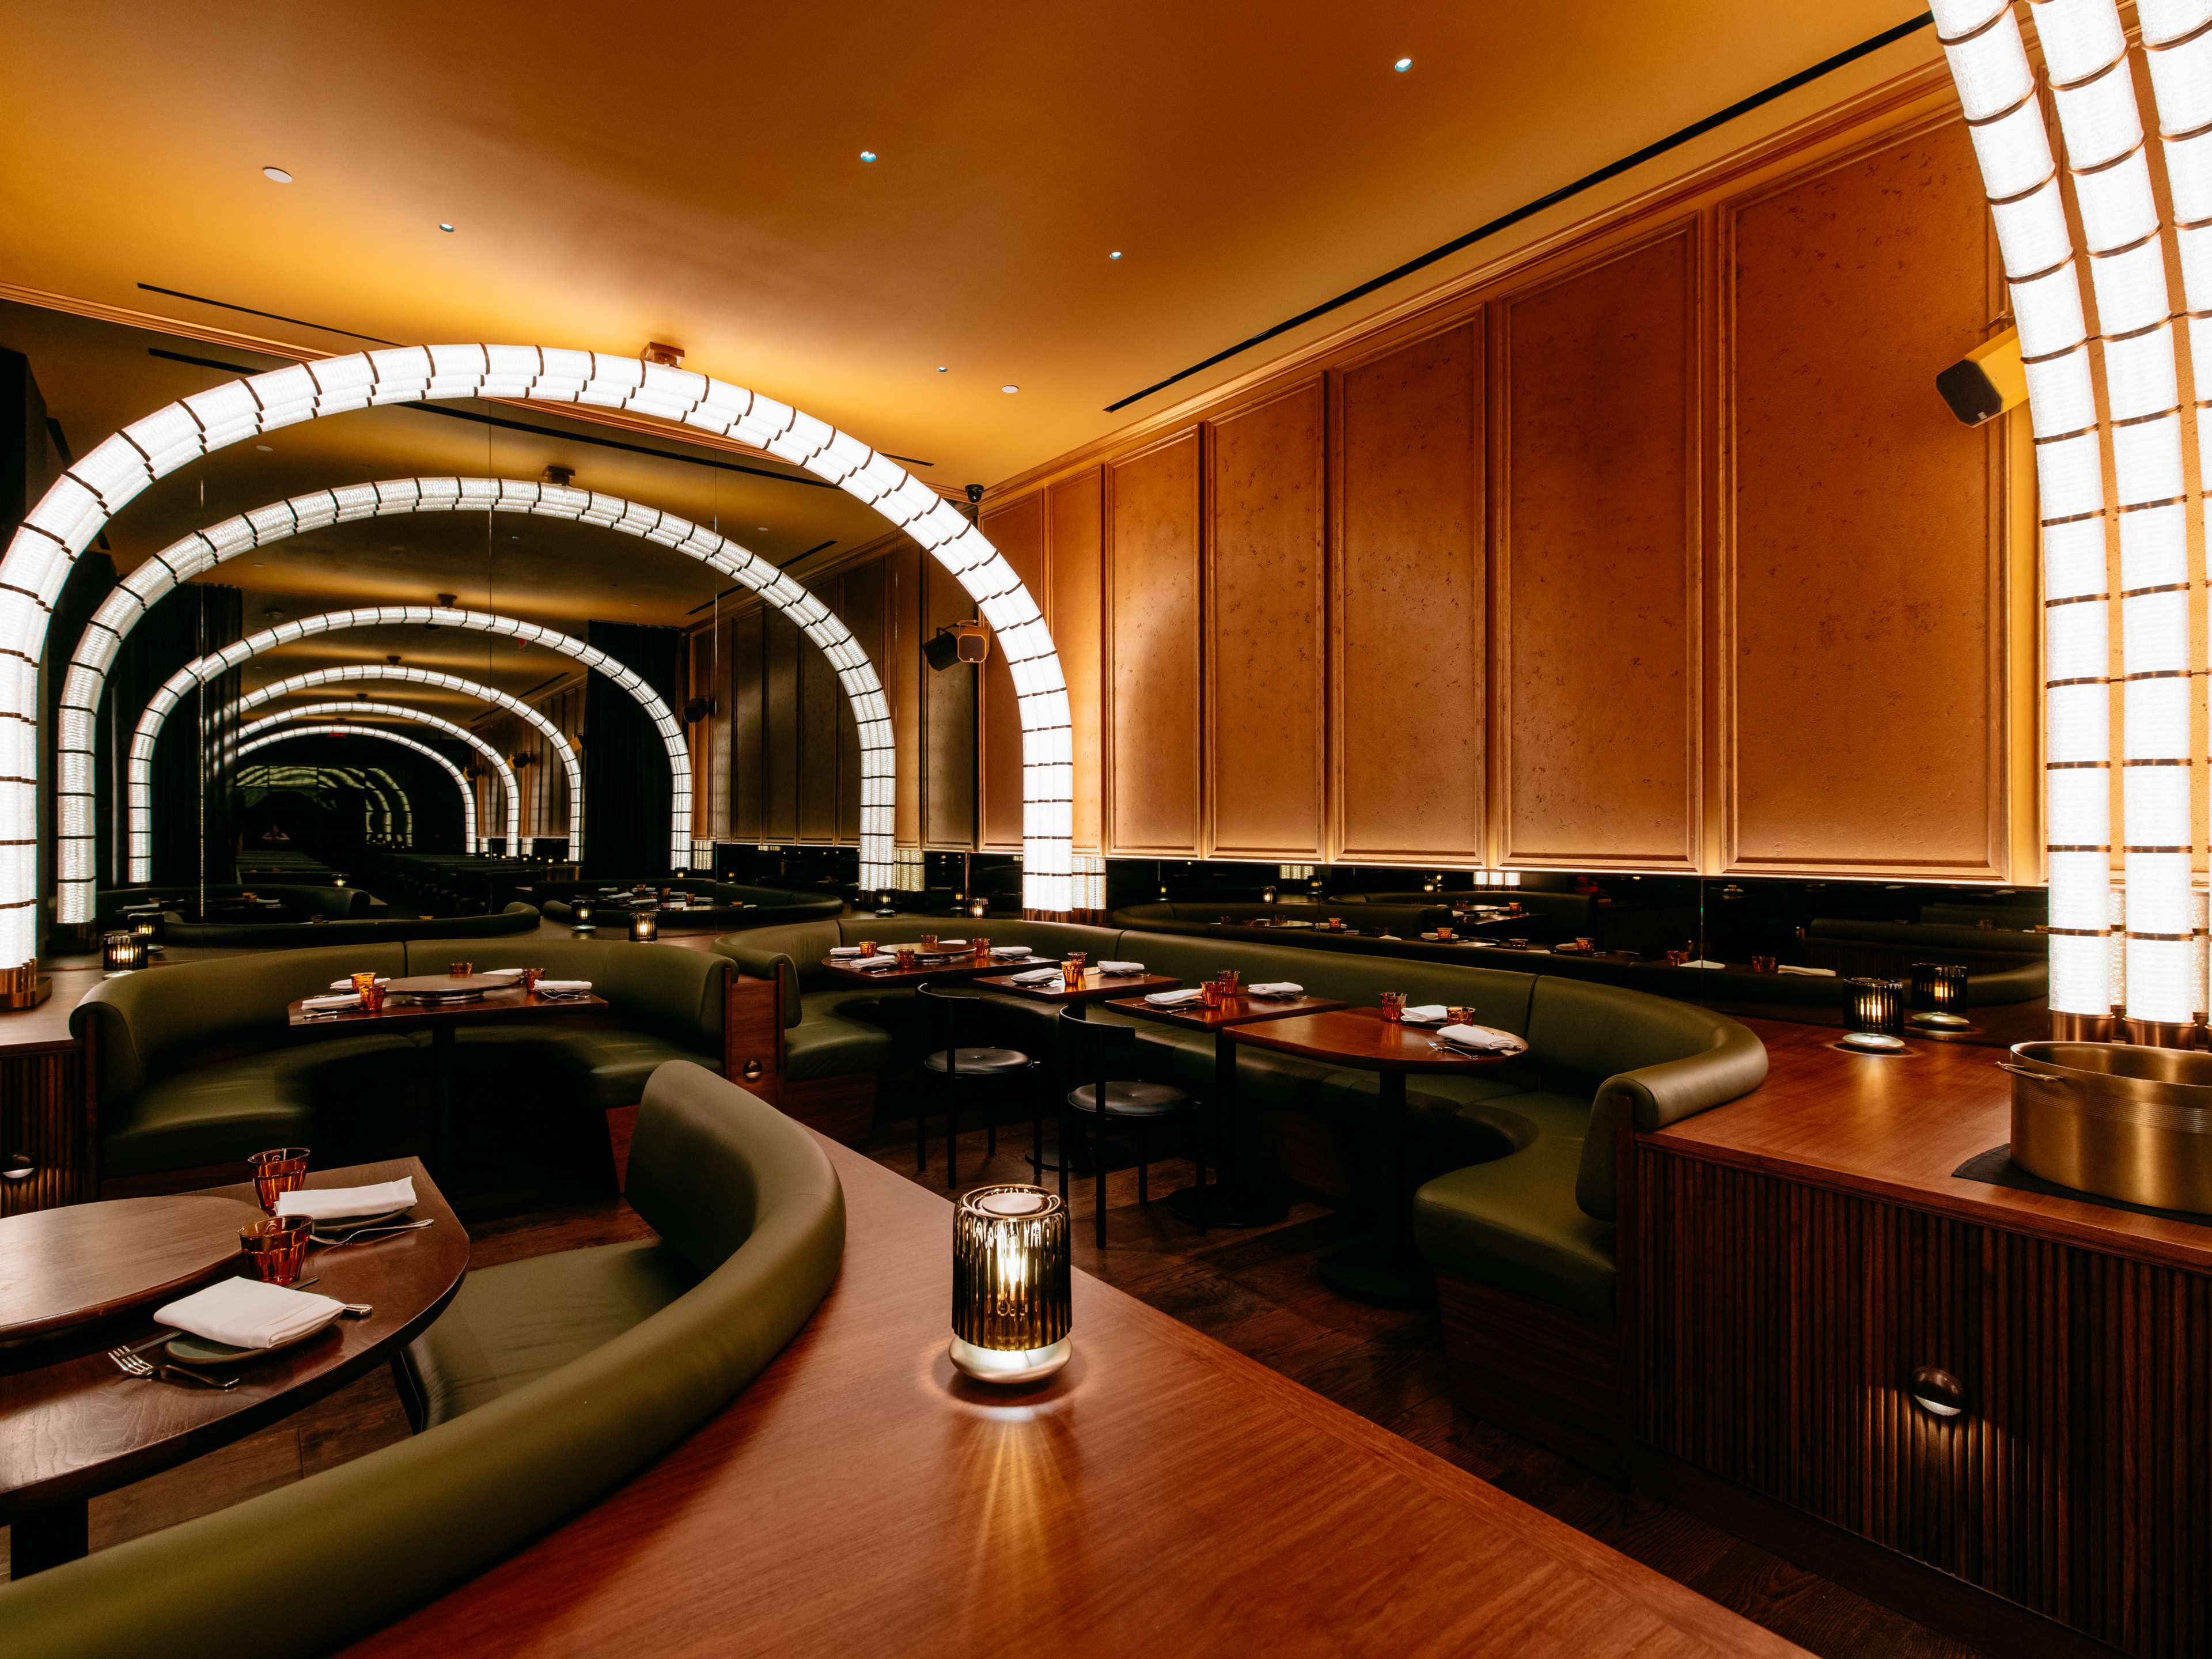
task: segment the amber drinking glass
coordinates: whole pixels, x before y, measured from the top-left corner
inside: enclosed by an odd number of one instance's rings
[[[1447,1006],[1447,1023],[1452,1024],[1466,1024],[1473,1023],[1475,1011],[1472,1006]]]
[[[1218,982],[1224,997],[1233,997],[1238,994],[1241,980],[1240,970],[1231,968],[1220,969],[1218,975]]]
[[[385,1007],[387,987],[372,983],[359,991],[359,1006],[365,1012],[379,1012]]]
[[[1077,951],[1072,951],[1066,953],[1065,960],[1079,974],[1087,963],[1087,952]]]
[[[520,972],[519,983],[526,994],[534,993],[538,984],[544,975],[544,970],[541,968],[525,968]]]
[[[374,971],[355,971],[350,976],[351,984],[357,993],[366,992],[374,986],[377,976]]]
[[[259,1204],[265,1212],[273,1215],[279,1194],[302,1187],[311,1152],[305,1147],[284,1147],[252,1154],[247,1160]]]
[[[901,945],[893,947],[892,954],[899,969],[908,969],[915,965],[917,952],[912,945]]]
[[[969,941],[974,954],[979,957],[988,956],[990,949],[990,942],[989,938],[977,935]]]
[[[304,1218],[283,1218],[248,1224],[240,1229],[240,1247],[254,1278],[281,1285],[293,1285],[301,1276],[313,1223]]]
[[[1200,986],[1202,1006],[1208,1009],[1217,1009],[1222,1005],[1223,998],[1221,988],[1218,981],[1207,981]]]
[[[1071,988],[1080,984],[1085,972],[1085,963],[1083,953],[1070,953],[1061,963],[1061,972],[1064,980]]]
[[[467,961],[449,962],[449,975],[457,978],[467,977],[473,973],[473,963]]]
[[[877,941],[857,941],[857,948],[862,958],[872,957],[878,953],[878,946]]]
[[[926,953],[935,953],[939,948],[939,936],[933,933],[923,933],[919,937],[918,945],[920,951]]]
[[[1405,993],[1385,992],[1381,994],[1381,1006],[1382,1017],[1386,1022],[1399,1023],[1402,1020],[1407,1000]]]
[[[1751,965],[1754,972],[1763,974],[1778,974],[1778,958],[1770,955],[1755,955],[1751,957]]]

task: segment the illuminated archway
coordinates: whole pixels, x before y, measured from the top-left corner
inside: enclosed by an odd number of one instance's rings
[[[440,716],[402,705],[365,700],[332,701],[281,711],[251,721],[240,727],[234,736],[241,741],[289,721],[319,719],[352,721],[372,719],[401,720],[422,724],[474,748],[492,766],[504,789],[507,804],[507,836],[510,852],[520,841],[521,817],[520,787],[509,764],[495,748],[479,735]],[[478,846],[469,850],[481,852],[488,849]]]
[[[399,681],[454,690],[492,704],[523,720],[545,738],[562,766],[568,790],[566,837],[571,859],[582,857],[583,787],[580,765],[572,744],[552,720],[519,697],[471,679],[441,671],[403,665],[350,664],[310,671],[280,679],[241,697],[230,712],[239,716],[283,696],[327,685],[364,682]]]
[[[383,769],[259,763],[238,769],[233,781],[236,787],[283,788],[303,786],[322,790],[338,786],[359,797],[371,822],[364,826],[364,834],[392,836],[398,845],[411,844],[411,803]],[[404,811],[404,836],[399,830]]]
[[[1024,906],[1053,915],[1066,912],[1072,870],[1073,744],[1066,683],[1042,615],[1013,568],[961,510],[867,445],[784,404],[700,374],[632,358],[532,346],[467,344],[397,348],[298,364],[211,387],[155,411],[106,440],[64,471],[33,508],[0,558],[0,962],[27,966],[35,959],[37,797],[40,763],[38,679],[52,611],[74,562],[106,523],[154,481],[218,448],[307,420],[391,403],[493,398],[611,406],[681,423],[759,448],[829,482],[877,511],[950,571],[975,600],[1012,675],[1024,743]],[[90,834],[89,794],[72,794],[74,819],[57,825],[61,834]]]
[[[410,605],[368,607],[321,613],[276,624],[184,665],[156,691],[135,730],[127,760],[131,871],[134,880],[151,879],[137,872],[150,869],[150,795],[154,747],[167,719],[188,690],[279,645],[335,632],[393,624],[434,624],[512,638],[558,653],[600,672],[639,702],[663,738],[672,774],[671,869],[689,866],[691,769],[683,734],[667,705],[635,673],[603,652],[550,628],[489,613]]]
[[[459,767],[433,748],[386,728],[329,723],[267,732],[238,746],[234,758],[241,759],[246,755],[296,738],[331,737],[366,737],[395,744],[428,757],[449,774],[461,796],[464,848],[473,851],[478,844],[474,793]]]

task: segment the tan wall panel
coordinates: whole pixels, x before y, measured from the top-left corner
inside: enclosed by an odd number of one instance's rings
[[[1069,691],[1074,763],[1073,845],[1079,851],[1097,852],[1102,848],[1103,828],[1103,698],[1102,676],[1103,632],[1103,473],[1094,467],[1058,483],[1045,491],[1049,555],[1050,626]]]
[[[1198,855],[1200,841],[1200,512],[1201,436],[1193,427],[1108,470],[1107,601],[1109,840],[1111,849],[1123,854]]]
[[[1475,319],[1344,370],[1338,386],[1338,560],[1332,593],[1332,713],[1336,857],[1344,861],[1465,863],[1480,860],[1484,842],[1486,605],[1481,477],[1483,347]]]
[[[972,848],[975,828],[975,772],[977,718],[976,669],[960,663],[941,672],[930,670],[917,660],[922,706],[921,757],[922,823],[925,846]],[[923,598],[921,637],[926,640],[944,625],[974,616],[974,601],[940,563],[926,557],[921,561]]]
[[[1724,865],[1728,870],[1990,878],[2004,874],[2002,479],[1995,434],[1960,428],[1931,390],[1931,375],[1982,339],[1995,304],[1978,175],[1965,127],[1955,122],[1723,210],[1724,284],[1732,308],[1723,415],[1732,428],[1731,527],[1723,543],[1722,628]]]
[[[982,672],[980,738],[980,846],[984,849],[1019,852],[1023,840],[1021,732],[1012,677],[994,642]],[[982,516],[981,527],[1027,586],[1051,625],[1044,497],[1040,492]]]
[[[1499,856],[1508,861],[1560,866],[1694,870],[1698,855],[1698,697],[1694,243],[1687,228],[1502,306],[1502,437],[1494,581]]]
[[[1231,859],[1316,860],[1323,857],[1326,832],[1326,396],[1319,376],[1282,396],[1231,415],[1211,427],[1206,501],[1209,526],[1206,559],[1206,743],[1209,856]]]

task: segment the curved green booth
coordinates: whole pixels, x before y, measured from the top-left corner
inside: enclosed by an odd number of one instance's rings
[[[344,921],[194,922],[173,918],[165,927],[163,942],[179,945],[262,951],[306,949],[349,944],[367,945],[413,939],[470,939],[498,938],[535,933],[540,923],[539,911],[527,903],[514,902],[495,913],[434,917],[410,916],[356,917]]]
[[[658,879],[643,884],[690,896],[693,903],[683,909],[662,908],[657,912],[659,926],[663,932],[725,932],[836,917],[846,909],[844,900],[830,896],[686,878]],[[638,884],[582,881],[560,884],[536,883],[530,890],[548,920],[563,923],[574,921],[574,902],[579,897],[592,900],[599,912],[598,925],[622,926],[633,888]]]
[[[437,1402],[416,1437],[238,1504],[0,1588],[0,1627],[9,1659],[101,1659],[145,1652],[172,1659],[285,1659],[330,1651],[369,1633],[493,1565],[594,1502],[673,1448],[750,1383],[805,1324],[837,1277],[845,1237],[844,1196],[833,1169],[812,1135],[753,1096],[696,1066],[676,1062],[656,1071],[646,1090],[631,1154],[629,1197],[659,1238],[518,1262],[469,1275],[449,1308],[406,1352],[404,1375],[428,1381]],[[446,1357],[469,1347],[497,1358],[461,1376]],[[547,1331],[557,1340],[523,1355],[512,1345],[520,1330]]]

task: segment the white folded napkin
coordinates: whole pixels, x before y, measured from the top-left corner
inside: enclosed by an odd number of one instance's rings
[[[893,956],[879,953],[876,955],[848,958],[846,966],[865,969],[896,967],[897,959]]]
[[[356,1187],[296,1189],[279,1194],[276,1212],[278,1218],[303,1217],[315,1220],[379,1214],[411,1206],[417,1200],[411,1177],[402,1177],[394,1181]]]
[[[1096,965],[1102,975],[1140,975],[1145,972],[1145,964],[1140,962],[1112,960],[1102,961]]]
[[[1179,1006],[1202,1000],[1204,993],[1200,988],[1187,988],[1147,994],[1144,1000],[1149,1004],[1164,1007]]]
[[[341,995],[324,995],[302,999],[301,1006],[307,1010],[318,1012],[356,1007],[359,1006],[360,1000],[357,993],[349,991]]]
[[[941,951],[963,951],[969,948],[969,941],[964,938],[957,939],[939,939],[938,948]]]
[[[1778,964],[1778,969],[1779,973],[1811,976],[1835,976],[1836,969],[1827,968],[1789,964]]]
[[[1427,1026],[1441,1026],[1448,1018],[1448,1008],[1443,1005],[1422,1005],[1405,1007],[1401,1015],[1405,1023]]]
[[[858,946],[848,945],[831,948],[828,954],[833,957],[855,957],[863,954]]]
[[[1680,965],[1688,968],[1704,969],[1721,969],[1727,965],[1723,962],[1707,959],[1692,959]]]
[[[540,994],[578,994],[589,993],[592,988],[593,981],[587,980],[559,980],[543,978],[538,983],[536,989]]]
[[[1060,969],[1056,966],[1027,971],[1010,976],[1012,982],[1025,985],[1038,985],[1051,981],[1060,980],[1062,976]]]
[[[268,1349],[300,1336],[333,1319],[343,1305],[330,1297],[249,1279],[232,1277],[156,1310],[155,1322],[236,1348]]]
[[[1524,1046],[1520,1040],[1506,1033],[1485,1026],[1468,1024],[1454,1024],[1443,1027],[1437,1034],[1440,1038],[1456,1046],[1479,1052],[1511,1052]]]
[[[1026,958],[1031,954],[1030,947],[1018,945],[997,945],[990,947],[990,954],[994,957]]]
[[[519,978],[525,969],[519,968],[499,968],[481,970],[484,976],[511,979]]]
[[[353,988],[351,978],[348,977],[331,981],[330,988],[332,991],[349,991]],[[390,983],[388,976],[377,975],[374,983],[383,985]]]
[[[1285,999],[1294,998],[1303,994],[1303,986],[1294,981],[1268,981],[1252,984],[1247,988],[1248,995],[1263,999]]]

